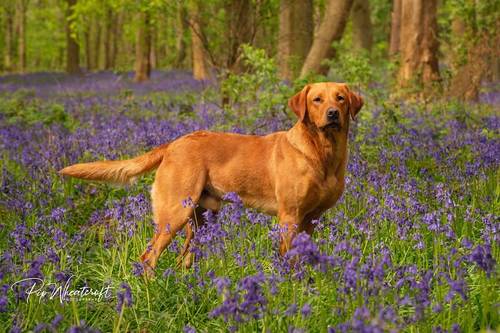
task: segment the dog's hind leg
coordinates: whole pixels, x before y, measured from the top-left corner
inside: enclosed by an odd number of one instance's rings
[[[205,193],[200,197],[199,204],[196,208],[192,216],[190,223],[186,224],[185,230],[186,232],[186,239],[180,254],[177,259],[177,266],[181,266],[181,265],[185,268],[190,268],[194,260],[193,255],[190,250],[190,243],[193,238],[195,233],[205,222],[203,214],[208,210],[213,211],[216,215],[220,208],[221,204],[221,200]]]
[[[195,230],[197,231],[203,224],[204,220],[203,218],[203,214],[206,210],[201,207],[196,207],[192,217],[185,227],[186,238],[182,249],[178,257],[176,262],[178,267],[182,266],[187,269],[191,267],[193,260],[193,255],[190,251],[190,243],[194,236]]]
[[[148,247],[141,257],[148,274],[151,274],[155,267],[161,254],[180,230],[185,227],[189,219],[192,215],[199,200],[206,178],[202,168],[189,168],[162,164],[158,171],[152,191],[152,202],[155,227],[155,233]]]

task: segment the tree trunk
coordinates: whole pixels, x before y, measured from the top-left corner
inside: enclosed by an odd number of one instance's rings
[[[199,8],[196,2],[193,7],[190,22],[191,37],[192,49],[192,59],[193,75],[196,80],[209,80],[209,75],[203,42],[202,37],[202,33],[199,14]]]
[[[393,0],[393,7],[391,15],[391,28],[390,41],[389,56],[395,56],[400,50],[400,38],[401,26],[402,4],[402,0]]]
[[[278,51],[279,73],[281,78],[291,80],[297,76],[311,47],[313,34],[313,2],[310,0],[282,0],[280,3],[280,23],[279,28]]]
[[[26,18],[27,0],[17,0],[16,3],[17,24],[18,40],[18,64],[17,68],[20,73],[25,72],[26,68]]]
[[[115,68],[119,62],[119,55],[124,54],[123,39],[121,38],[122,34],[122,30],[124,19],[125,14],[121,9],[115,16],[113,32],[113,51],[111,57],[112,62],[110,67]]]
[[[320,71],[322,61],[333,54],[331,50],[332,48],[332,43],[341,39],[352,6],[353,0],[329,0],[327,3],[324,16],[316,34],[301,71],[301,77],[304,77],[311,73],[317,73]]]
[[[101,69],[107,70],[112,68],[111,63],[112,62],[111,58],[111,54],[113,51],[113,24],[114,14],[111,7],[105,8],[105,18],[103,24],[103,35],[101,39],[102,41],[101,45],[102,51],[102,64]]]
[[[247,0],[231,0],[226,3],[225,9],[227,25],[226,30],[226,35],[225,39],[227,44],[227,52],[224,66],[231,71],[238,72],[242,70],[239,57],[239,49],[242,44],[247,43],[251,43],[255,34],[255,15],[252,2]]]
[[[176,44],[176,58],[174,64],[174,68],[182,68],[186,57],[186,45],[184,37],[185,32],[188,28],[188,23],[187,12],[185,6],[181,3],[179,3],[179,7],[177,11],[177,21]]]
[[[92,53],[91,49],[90,32],[90,22],[86,21],[86,25],[84,33],[85,49],[85,56],[86,67],[89,72],[92,68]]]
[[[85,35],[86,46],[87,68],[90,72],[98,69],[99,65],[100,35],[101,35],[100,24],[98,16],[94,13],[88,21],[88,26]]]
[[[402,10],[400,38],[401,62],[399,76],[399,85],[403,88],[416,84],[423,87],[425,92],[431,92],[439,78],[437,51],[438,51],[437,30],[437,0],[416,0],[402,2]]]
[[[134,61],[134,70],[135,68],[135,54],[136,50],[135,41],[131,42],[130,40],[126,38],[122,38],[122,43],[121,43],[119,55],[123,56],[122,57],[122,64],[126,64],[130,63],[130,60]],[[128,22],[132,19],[136,19],[137,18],[137,14],[131,15],[124,14],[123,21],[124,22]],[[130,55],[134,55],[132,57],[132,59]]]
[[[93,46],[93,60],[92,58],[93,66],[93,70],[98,70],[99,68],[100,50],[100,41],[102,32],[101,25],[101,21],[99,17],[96,13],[93,18],[94,19],[93,26],[92,42]]]
[[[107,67],[107,61],[108,45],[109,31],[107,10],[106,9],[100,23],[101,27],[101,32],[99,40],[99,42],[98,69],[101,71],[106,69]]]
[[[421,59],[422,75],[422,79],[426,88],[432,88],[431,85],[432,85],[440,80],[439,67],[438,52],[439,50],[438,33],[437,12],[438,0],[423,0],[423,13],[424,17],[423,24],[423,40],[421,52],[422,52]]]
[[[292,79],[292,74],[289,62],[291,53],[291,11],[290,0],[281,0],[280,4],[279,19],[278,47],[277,53],[278,65],[279,66],[278,70],[279,76],[283,79]]]
[[[352,7],[352,20],[353,46],[356,51],[362,49],[370,51],[373,43],[372,26],[370,14],[370,7],[369,0],[354,0]]]
[[[71,25],[74,19],[71,17],[73,13],[74,7],[78,0],[67,0],[67,4],[66,29],[66,39],[67,43],[66,48],[66,69],[67,73],[74,74],[80,73],[79,62],[79,45],[75,37],[74,37]]]
[[[5,71],[12,71],[13,67],[13,51],[14,29],[13,14],[9,7],[10,6],[6,6],[4,33],[4,38],[5,47],[3,56],[4,66]]]
[[[136,35],[136,48],[135,71],[135,76],[134,80],[137,82],[142,82],[148,80],[150,76],[151,68],[150,58],[151,46],[151,38],[150,15],[148,11],[138,13],[138,18],[139,26]]]
[[[151,68],[157,68],[158,64],[158,60],[157,39],[157,30],[155,26],[151,25],[150,29],[151,33],[151,39],[150,56],[149,54],[150,60],[150,64]]]
[[[498,60],[500,57],[500,36],[498,32],[500,29],[500,23],[496,22],[496,26],[485,27],[481,28],[472,20],[465,20],[461,17],[455,17],[452,22],[452,40],[453,74],[448,91],[449,95],[460,100],[471,101],[478,101],[480,89],[483,80],[498,78]],[[472,16],[477,18],[477,3],[472,0],[468,0],[472,10]],[[458,44],[461,51],[466,51],[464,56],[458,52]]]
[[[117,41],[116,43],[117,37],[117,14],[113,12],[111,7],[108,12],[108,16],[109,20],[108,25],[108,38],[107,43],[108,41],[107,52],[106,69],[113,69],[115,65],[116,51]]]

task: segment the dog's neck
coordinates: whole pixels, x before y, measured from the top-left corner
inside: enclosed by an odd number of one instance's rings
[[[320,129],[310,123],[299,121],[287,132],[287,138],[290,144],[306,156],[310,162],[314,164],[318,171],[323,172],[325,179],[332,173],[339,177],[343,177],[344,175],[347,156],[348,126],[340,129],[329,128],[325,129]]]

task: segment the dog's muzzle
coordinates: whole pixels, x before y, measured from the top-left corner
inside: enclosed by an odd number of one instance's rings
[[[340,129],[341,125],[340,124],[340,115],[338,110],[336,109],[331,108],[327,110],[326,118],[327,116],[327,125],[326,125],[322,128],[333,128]]]

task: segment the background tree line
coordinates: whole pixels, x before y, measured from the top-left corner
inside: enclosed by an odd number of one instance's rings
[[[204,80],[247,70],[242,58],[242,45],[248,44],[265,50],[266,54],[276,60],[280,78],[290,80],[314,74],[327,74],[338,56],[363,57],[370,65],[387,69],[388,75],[400,88],[422,92],[428,95],[445,90],[457,98],[476,99],[480,85],[484,80],[497,81],[499,76],[500,40],[498,32],[500,7],[498,0],[209,0],[177,1],[173,0],[4,0],[0,5],[0,48],[1,52],[0,71],[20,73],[47,70],[64,70],[75,75],[84,71],[114,70],[121,71],[134,69],[136,82],[148,80],[152,68],[175,68],[192,70],[195,79]],[[350,62],[336,63],[341,66],[349,66]]]

